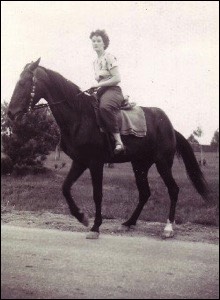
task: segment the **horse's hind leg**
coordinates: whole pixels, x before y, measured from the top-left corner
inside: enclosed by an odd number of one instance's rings
[[[173,222],[174,224],[176,206],[178,198],[179,188],[174,179],[172,175],[172,167],[173,159],[169,161],[165,160],[156,162],[157,169],[163,180],[168,189],[168,191],[170,198],[171,202],[169,215],[169,219],[167,220],[167,224],[165,228],[163,233],[163,237],[172,237],[174,234],[172,226]]]
[[[83,225],[88,226],[88,218],[83,214],[85,213],[81,212],[75,203],[71,195],[71,187],[73,184],[81,175],[87,168],[86,166],[81,164],[76,161],[75,160],[72,164],[71,168],[63,184],[62,189],[64,197],[65,197],[70,210],[71,214],[79,220]]]
[[[102,196],[103,196],[102,192],[103,172],[104,163],[102,162],[96,161],[92,161],[89,167],[91,175],[93,187],[93,197],[95,204],[95,210],[96,208],[94,224],[91,229],[87,236],[88,239],[94,239],[98,238],[99,234],[99,227],[101,226],[102,222],[101,208],[102,200]]]
[[[147,166],[146,167],[146,162],[138,161],[133,161],[132,164],[133,170],[134,172],[139,193],[139,200],[138,204],[131,217],[125,222],[122,225],[130,227],[132,225],[136,225],[137,220],[141,213],[143,208],[147,201],[150,196],[150,190],[147,175],[148,177],[148,171],[151,165]]]

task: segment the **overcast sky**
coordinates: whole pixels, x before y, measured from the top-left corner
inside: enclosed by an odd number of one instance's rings
[[[41,57],[41,65],[58,72],[84,89],[94,82],[92,63],[97,54],[93,51],[89,37],[91,31],[98,29],[105,29],[110,37],[110,45],[107,50],[118,58],[122,80],[121,84],[124,94],[129,94],[132,100],[143,106],[154,106],[162,108],[169,117],[174,127],[187,138],[199,125],[203,131],[201,142],[209,144],[215,131],[219,126],[219,67],[219,1],[90,1],[1,1],[2,25],[2,91],[1,100],[9,101],[16,83],[23,68],[26,64]]]

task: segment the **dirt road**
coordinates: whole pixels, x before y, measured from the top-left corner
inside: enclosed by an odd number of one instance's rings
[[[1,299],[98,299],[132,299],[136,298],[143,299],[215,299],[219,298],[218,289],[219,282],[218,251],[218,245],[204,243],[175,240],[161,240],[150,237],[132,236],[112,236],[108,234],[102,234],[98,240],[85,240],[85,233],[79,232],[72,232],[50,229],[29,228],[7,225],[2,225],[2,261],[1,274],[2,278]]]

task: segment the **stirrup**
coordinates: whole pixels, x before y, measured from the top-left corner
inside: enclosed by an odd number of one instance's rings
[[[116,144],[114,145],[116,145],[114,150],[114,154],[118,154],[122,152],[124,152],[125,149],[123,144],[117,141],[116,140]]]

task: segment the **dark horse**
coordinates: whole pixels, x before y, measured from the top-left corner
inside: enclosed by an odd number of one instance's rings
[[[206,199],[208,192],[206,182],[201,171],[191,147],[187,140],[178,132],[174,130],[171,123],[165,113],[160,109],[143,107],[146,118],[147,126],[147,133],[145,137],[141,138],[130,135],[121,137],[126,147],[126,152],[115,156],[109,150],[109,141],[106,137],[106,133],[101,132],[97,124],[96,117],[94,110],[94,97],[81,92],[78,86],[69,81],[59,74],[40,66],[39,65],[40,58],[36,61],[26,65],[15,87],[10,104],[9,103],[8,115],[11,120],[17,120],[19,116],[34,108],[36,103],[42,98],[46,100],[60,128],[61,134],[61,146],[64,152],[73,160],[71,168],[63,184],[62,188],[63,194],[68,204],[71,214],[87,227],[88,225],[88,219],[83,212],[80,211],[71,195],[71,187],[87,168],[89,168],[91,175],[93,187],[93,196],[96,210],[94,223],[87,237],[90,238],[97,238],[99,234],[99,228],[102,223],[101,207],[102,199],[102,195],[103,167],[105,163],[116,163],[131,162],[135,176],[137,186],[139,193],[139,201],[131,217],[121,225],[129,227],[136,224],[138,218],[145,204],[150,196],[150,191],[148,181],[148,172],[150,167],[155,163],[158,171],[167,187],[171,202],[169,215],[167,224],[164,230],[165,236],[169,237],[173,235],[172,224],[175,218],[175,211],[179,189],[172,175],[172,167],[175,153],[179,154],[183,159],[188,174],[191,181],[195,188],[202,197]]]

